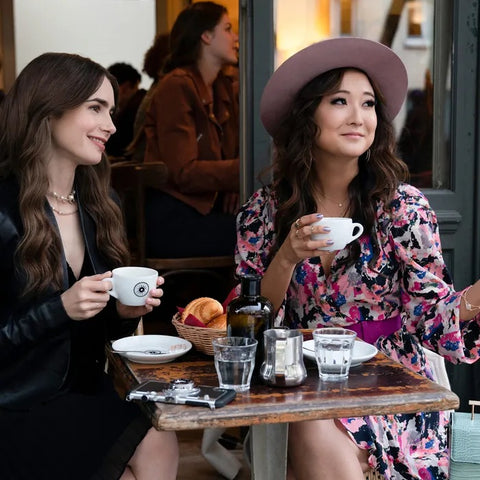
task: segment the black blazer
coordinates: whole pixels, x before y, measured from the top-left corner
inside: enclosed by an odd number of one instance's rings
[[[62,260],[64,271],[64,283],[62,291],[51,290],[41,299],[26,301],[19,297],[25,283],[21,272],[16,271],[15,251],[23,233],[23,228],[18,207],[18,185],[14,179],[0,181],[0,408],[24,409],[56,396],[65,383],[69,367],[71,342],[71,321],[63,306],[60,296],[68,287],[67,265],[65,257],[62,252]],[[79,202],[79,214],[88,257],[95,273],[102,273],[113,268],[101,256],[96,245],[96,226],[94,220]],[[105,341],[133,333],[138,323],[138,319],[120,319],[116,311],[115,300],[111,299],[106,308],[97,315],[97,320],[104,323]],[[47,202],[45,207],[52,223],[57,225],[53,214]],[[104,357],[97,360],[104,363]]]

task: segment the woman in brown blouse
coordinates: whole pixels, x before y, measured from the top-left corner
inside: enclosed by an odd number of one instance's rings
[[[212,2],[197,2],[182,11],[174,24],[170,37],[170,55],[166,62],[164,76],[155,91],[145,125],[147,141],[145,162],[164,160],[169,170],[168,182],[157,190],[149,192],[147,199],[147,255],[167,257],[200,256],[233,254],[235,242],[235,213],[238,206],[239,174],[238,143],[238,91],[236,79],[223,73],[222,68],[237,63],[238,37],[232,30],[232,26],[225,8]],[[170,241],[174,233],[176,242]]]

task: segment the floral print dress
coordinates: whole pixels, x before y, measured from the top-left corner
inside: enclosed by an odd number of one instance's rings
[[[459,315],[461,293],[454,290],[442,256],[437,220],[435,214],[424,195],[412,185],[400,184],[389,209],[380,201],[377,206],[375,236],[381,252],[372,266],[370,261],[373,257],[372,238],[365,233],[359,238],[361,253],[355,264],[348,266],[338,261],[346,256],[347,250],[338,251],[332,263],[330,274],[326,276],[319,257],[308,258],[296,266],[282,306],[277,315],[276,324],[283,322],[291,328],[315,328],[319,326],[338,326],[351,327],[364,322],[376,322],[399,317],[400,328],[387,336],[380,336],[375,342],[380,351],[409,368],[432,379],[432,374],[421,346],[436,352],[449,361],[472,363],[480,356],[480,315],[470,321],[460,322]],[[446,427],[449,419],[443,411],[426,413],[348,418],[340,419],[359,447],[370,450],[369,464],[387,479],[448,479],[448,457]],[[275,195],[267,185],[255,192],[239,212],[237,219],[237,273],[264,273],[268,266],[270,253],[275,240],[274,228],[276,209]]]

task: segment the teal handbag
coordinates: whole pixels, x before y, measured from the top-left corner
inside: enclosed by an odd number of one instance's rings
[[[472,408],[471,414],[460,412],[453,412],[450,427],[450,475],[449,473],[450,480],[480,480],[480,416],[475,417],[474,407],[480,405],[480,401],[468,401]]]

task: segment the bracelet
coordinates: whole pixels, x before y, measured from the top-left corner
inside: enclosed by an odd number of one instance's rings
[[[480,306],[474,305],[473,305],[466,299],[466,295],[469,290],[470,290],[472,286],[470,286],[462,293],[461,298],[463,298],[465,304],[465,308],[469,311],[471,311],[480,310]]]

